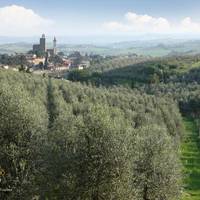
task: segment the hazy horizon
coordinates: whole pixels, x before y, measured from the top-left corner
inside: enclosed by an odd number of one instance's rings
[[[146,42],[144,41],[150,42],[157,41],[163,43],[167,43],[168,41],[181,42],[189,41],[194,40],[200,40],[200,35],[196,35],[190,36],[192,35],[174,35],[148,34],[140,34],[142,35],[137,34],[139,35],[128,36],[124,35],[119,36],[93,35],[84,36],[86,35],[74,36],[69,36],[51,35],[46,35],[47,43],[52,43],[53,37],[56,36],[57,40],[58,40],[58,44],[80,44],[103,45],[115,43],[136,42]],[[31,36],[20,36],[16,37],[12,36],[0,36],[0,44],[24,43],[31,44],[36,43],[38,42],[41,35],[37,34],[39,35]]]

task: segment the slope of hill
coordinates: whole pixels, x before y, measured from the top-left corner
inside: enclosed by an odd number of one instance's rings
[[[146,61],[137,63],[127,66],[121,61],[117,63],[117,59],[109,63],[108,61],[99,65],[95,66],[87,71],[79,73],[77,72],[71,72],[73,76],[68,77],[77,82],[77,76],[79,81],[89,83],[96,85],[104,85],[111,88],[114,85],[123,85],[133,89],[137,88],[142,94],[146,93],[150,95],[172,99],[176,102],[183,116],[187,117],[184,121],[186,130],[186,134],[183,138],[182,149],[183,174],[184,174],[183,185],[183,200],[196,200],[200,199],[200,152],[199,148],[200,144],[199,136],[200,124],[195,122],[199,122],[200,118],[200,69],[199,56],[175,56],[161,59],[150,59]],[[89,73],[91,71],[94,73]]]
[[[108,59],[103,59],[100,63],[94,64],[89,68],[81,72],[80,71],[70,72],[68,78],[73,81],[91,82],[92,84],[109,86],[110,85],[127,85],[133,87],[135,83],[143,84],[150,83],[154,83],[185,82],[193,82],[195,81],[200,82],[200,76],[199,72],[200,66],[200,55],[190,56],[173,56],[161,58],[152,58],[140,56],[128,55],[130,56],[120,56]]]
[[[25,43],[14,43],[10,44],[0,44],[0,54],[10,54],[21,53],[25,53],[29,51],[30,49],[31,51],[32,46],[31,44]]]
[[[136,54],[145,56],[160,57],[170,55],[192,55],[199,54],[200,52],[199,48],[200,44],[200,40],[185,40],[165,39],[160,40],[151,40],[122,42],[118,43],[98,44],[72,44],[58,43],[58,51],[62,51],[66,54],[72,53],[74,51],[80,51],[81,53],[107,55],[117,56],[119,55]],[[29,42],[27,43],[23,42],[15,43],[8,44],[0,44],[0,53],[25,53],[32,49],[33,42]],[[53,44],[47,44],[50,46]],[[36,41],[38,40],[33,40]]]
[[[143,94],[137,90],[133,90],[117,87],[108,89],[89,86],[22,73],[5,70],[0,70],[0,149],[1,171],[5,172],[2,178],[1,188],[10,192],[0,193],[2,199],[31,199],[35,197],[43,199],[75,199],[90,200],[103,198],[110,200],[114,198],[127,200],[132,199],[163,199],[170,200],[179,198],[181,194],[180,185],[181,175],[180,161],[178,155],[178,151],[183,131],[182,121],[177,107],[172,100]]]

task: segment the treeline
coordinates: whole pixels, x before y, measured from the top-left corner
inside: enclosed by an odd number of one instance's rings
[[[166,98],[166,97],[172,99],[176,102],[179,107],[180,111],[182,114],[184,116],[192,118],[195,120],[199,129],[199,137],[200,135],[200,88],[200,84],[197,82],[189,82],[185,81],[187,82],[182,82],[163,84],[154,84],[148,85],[146,84],[142,86],[137,87],[140,91],[151,95],[155,95],[159,97]],[[196,76],[199,76],[199,73],[197,73]]]
[[[91,64],[90,71],[95,72],[104,72],[119,68],[122,68],[126,66],[133,65],[139,63],[144,62],[151,59],[150,57],[140,56],[139,56],[135,54],[129,54],[131,55],[121,56],[108,56],[104,58],[98,59],[93,59],[93,61]]]
[[[200,68],[200,59],[199,54],[195,56],[177,56],[162,58],[150,59],[146,61],[137,63],[129,66],[122,66],[115,68],[110,69],[109,67],[101,72],[95,68],[81,71],[73,71],[68,74],[68,80],[75,81],[84,82],[88,84],[92,84],[98,86],[104,85],[105,86],[113,86],[113,85],[129,87],[133,89],[137,88],[139,90],[148,94],[157,95],[164,97],[169,97],[175,100],[178,104],[181,111],[183,115],[187,115],[192,116],[196,119],[200,119],[200,113],[199,108],[200,102],[199,98]],[[106,65],[102,64],[105,69]]]
[[[195,117],[200,117],[200,86],[197,82],[191,83],[186,83],[182,82],[184,83],[179,83],[159,84],[154,84],[148,85],[146,84],[136,88],[140,91],[151,95],[155,95],[159,97],[159,96],[164,98],[166,97],[174,100],[179,106],[180,110],[183,115],[192,117],[197,118]]]
[[[103,61],[97,64],[93,64],[90,68],[83,71],[73,71],[68,74],[68,79],[73,81],[88,82],[98,86],[101,85],[107,86],[114,85],[127,85],[133,88],[137,83],[144,84],[154,84],[174,82],[193,82],[195,81],[200,82],[200,77],[198,71],[198,66],[200,66],[200,55],[194,56],[176,56],[161,58],[148,58],[136,56],[137,57],[126,57],[112,58],[108,60]]]
[[[181,119],[178,109],[173,100],[144,94],[140,91],[116,87],[108,89],[102,87],[98,88],[69,82],[43,78],[29,74],[0,70],[0,79],[0,169],[2,173],[0,184],[0,190],[1,199],[30,199],[37,198],[41,199],[94,200],[103,199],[107,200],[122,199],[133,200],[178,199],[181,192],[181,170],[178,152],[180,140],[183,130]]]
[[[1,64],[4,65],[14,66],[27,65],[28,63],[26,57],[23,55],[12,55],[4,54],[0,54],[0,66]]]

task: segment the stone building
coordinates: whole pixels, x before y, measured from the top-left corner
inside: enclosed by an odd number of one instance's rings
[[[40,39],[40,43],[38,44],[34,44],[33,47],[33,53],[37,54],[41,54],[44,55],[48,54],[48,56],[53,56],[57,54],[57,42],[56,37],[54,37],[53,44],[53,48],[51,49],[46,49],[46,39],[44,33]]]
[[[33,52],[36,53],[40,52],[41,53],[45,53],[46,51],[46,39],[44,33],[40,39],[40,44],[34,44],[33,47]]]

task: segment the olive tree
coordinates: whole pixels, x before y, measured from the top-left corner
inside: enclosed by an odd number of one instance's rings
[[[172,139],[167,133],[165,128],[160,127],[156,125],[150,126],[142,127],[137,130],[138,133],[135,142],[133,157],[133,187],[137,190],[138,200],[153,200],[158,199],[167,200],[178,199],[180,191],[181,175],[180,171],[181,169],[177,151],[174,147]]]

